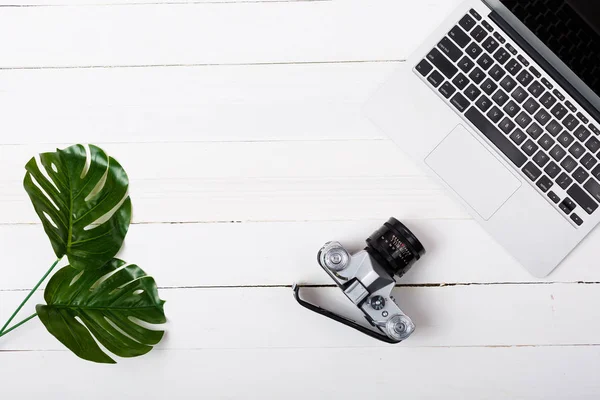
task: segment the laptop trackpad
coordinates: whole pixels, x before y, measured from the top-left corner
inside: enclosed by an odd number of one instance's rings
[[[488,150],[460,124],[425,158],[425,163],[486,221],[511,197],[521,185],[521,181],[511,172]]]

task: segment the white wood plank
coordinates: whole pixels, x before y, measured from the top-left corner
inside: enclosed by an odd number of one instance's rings
[[[83,362],[66,352],[14,352],[0,353],[0,369],[5,372],[1,390],[10,399],[59,398],[66,400],[86,398],[91,400],[115,397],[131,399],[186,399],[193,398],[228,399],[338,399],[361,400],[366,398],[453,399],[536,399],[540,400],[595,399],[600,395],[599,372],[600,349],[596,347],[421,349],[406,348],[401,345],[383,348],[347,349],[250,349],[242,351],[220,350],[183,350],[155,351],[142,358],[122,361],[115,366],[101,366]],[[34,384],[30,384],[32,366],[37,371]]]
[[[161,287],[267,285],[290,285],[296,281],[314,284],[332,284],[331,280],[316,262],[316,252],[328,240],[339,240],[352,251],[363,248],[365,238],[386,220],[379,220],[348,222],[234,223],[133,225],[130,229],[125,246],[118,257],[139,265],[154,276]],[[533,277],[515,261],[473,221],[459,220],[403,220],[423,242],[428,253],[398,282],[402,284],[434,284],[516,282],[600,282],[600,272],[595,261],[600,232],[595,231],[548,277],[542,280]],[[0,226],[0,253],[3,257],[0,273],[0,290],[31,289],[55,258],[47,238],[40,225],[23,226]]]
[[[259,221],[324,220],[387,218],[392,214],[402,218],[467,218],[466,212],[444,193],[442,189],[428,178],[389,141],[312,141],[307,142],[106,144],[102,146],[108,153],[118,159],[129,174],[135,222]],[[0,170],[4,172],[4,180],[0,182],[0,223],[34,223],[38,220],[22,187],[23,166],[32,156],[41,151],[53,151],[55,145],[29,145],[25,146],[0,146]]]
[[[346,64],[312,64],[143,68],[58,69],[24,70],[0,70],[0,108],[3,112],[0,122],[0,144],[99,142],[231,141],[288,140],[381,139],[385,136],[365,118],[362,112],[363,104],[394,69],[398,67],[398,63],[350,63]]]
[[[286,2],[163,4],[88,7],[5,7],[0,14],[0,37],[13,39],[0,41],[0,68],[183,64],[213,64],[369,60],[403,60],[418,43],[460,0],[422,2],[389,0],[374,2],[351,0],[331,2]]]
[[[600,344],[600,309],[596,306],[600,300],[598,285],[568,284],[510,285],[479,285],[448,287],[421,287],[397,288],[393,294],[402,309],[416,323],[415,333],[403,343],[403,347],[507,346],[540,345],[577,345]],[[338,323],[306,310],[297,304],[289,287],[277,288],[241,288],[163,289],[160,296],[167,301],[165,308],[169,321],[167,326],[168,334],[158,347],[170,349],[336,348],[357,347],[377,347],[390,348],[388,344],[378,341]],[[34,319],[0,340],[0,350],[59,350],[62,345],[46,332],[39,319]],[[349,302],[337,287],[304,288],[303,297],[361,322],[362,316]],[[1,319],[5,320],[21,301],[25,292],[0,292]],[[22,313],[23,318],[33,312],[34,304],[41,301],[40,291]]]

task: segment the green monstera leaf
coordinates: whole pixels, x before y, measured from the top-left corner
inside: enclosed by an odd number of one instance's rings
[[[68,266],[58,271],[50,280],[44,294],[46,305],[37,305],[36,310],[39,317],[49,332],[79,357],[99,363],[116,363],[113,359],[103,351],[93,338],[98,340],[107,350],[120,357],[135,357],[148,353],[162,338],[165,331],[151,330],[137,323],[135,319],[154,324],[166,323],[166,319],[163,308],[164,301],[160,299],[155,281],[136,265],[126,265],[123,260],[114,259],[99,269],[78,271]]]
[[[84,145],[76,145],[51,153],[40,154],[39,163],[33,157],[26,165],[27,172],[24,179],[24,187],[28,194],[50,240],[57,257],[67,256],[72,267],[79,270],[100,268],[114,257],[121,247],[131,221],[131,203],[128,194],[128,179],[124,170],[116,160],[107,156],[103,150],[93,145],[89,145],[89,156]]]

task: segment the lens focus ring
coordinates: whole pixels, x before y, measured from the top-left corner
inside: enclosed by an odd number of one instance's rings
[[[374,258],[392,275],[396,275],[400,277],[409,270],[412,265],[416,261],[426,252],[423,246],[413,233],[395,218],[390,218],[383,226],[372,234],[367,240],[367,246],[366,251]]]

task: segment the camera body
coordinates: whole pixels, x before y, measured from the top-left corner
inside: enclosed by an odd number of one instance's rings
[[[414,330],[414,325],[410,318],[405,315],[396,303],[391,293],[396,283],[395,279],[365,250],[360,251],[352,255],[338,242],[327,242],[319,252],[319,263],[340,288],[351,302],[361,309],[369,323],[380,330],[391,339],[400,341],[409,337]]]
[[[354,254],[350,254],[339,242],[327,242],[318,253],[318,262],[352,303],[362,311],[366,319],[377,331],[365,327],[337,314],[302,300],[299,295],[299,289],[295,284],[294,291],[297,301],[306,308],[358,330],[370,336],[389,343],[397,343],[407,338],[413,333],[415,326],[409,317],[405,315],[395,301],[391,293],[396,284],[395,277],[402,277],[425,252],[425,249],[412,232],[396,219],[391,218],[368,238],[366,248]]]

